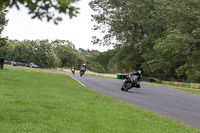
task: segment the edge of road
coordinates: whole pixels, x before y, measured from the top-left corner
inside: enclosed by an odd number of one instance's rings
[[[85,85],[81,82],[71,75],[67,73],[65,73],[73,79],[80,83],[81,85],[85,87]]]

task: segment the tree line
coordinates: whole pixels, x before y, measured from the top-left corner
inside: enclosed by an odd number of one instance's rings
[[[170,80],[194,82],[200,82],[200,9],[199,0],[193,0],[191,1],[185,0],[133,0],[129,1],[125,0],[95,0],[90,2],[90,7],[97,13],[93,15],[93,19],[96,23],[93,30],[101,30],[104,35],[103,40],[93,36],[93,43],[104,45],[114,45],[116,49],[105,52],[91,60],[96,60],[102,67],[102,71],[111,72],[128,72],[141,69],[146,76],[158,78],[164,80]],[[104,56],[106,60],[101,59]]]
[[[6,45],[0,48],[0,57],[4,58],[5,60],[12,61],[27,63],[33,62],[33,63],[37,64],[41,68],[45,68],[66,67],[71,67],[73,66],[77,68],[81,65],[86,62],[86,60],[84,56],[78,53],[78,50],[76,50],[74,44],[68,41],[64,40],[56,40],[52,41],[46,40],[26,40],[22,41],[14,40],[11,40],[7,41]]]
[[[86,61],[89,69],[93,71],[100,72],[114,73],[121,72],[130,72],[138,69],[142,70],[144,75],[146,76],[158,78],[164,80],[169,80],[195,82],[200,82],[200,27],[200,7],[199,0],[194,0],[190,1],[186,0],[133,0],[129,1],[125,0],[94,0],[90,2],[90,6],[97,14],[92,15],[93,19],[97,24],[94,26],[94,30],[101,30],[104,35],[103,39],[93,36],[93,44],[108,45],[114,45],[114,49],[103,52],[95,52],[91,57],[91,53],[86,50],[77,51],[72,43],[66,41],[58,40],[50,42],[47,40],[38,40],[34,41],[26,40],[20,42],[16,40],[6,42],[6,38],[0,37],[0,54],[7,59],[10,60],[38,62],[41,67],[68,67],[72,65],[77,66]],[[3,0],[0,6],[0,36],[7,21],[5,18],[6,12],[5,8],[9,6],[17,6],[21,3],[28,7],[34,18],[54,20],[56,24],[60,19],[55,17],[51,18],[45,10],[47,10],[52,7],[51,0],[47,0],[50,2],[47,9],[42,7],[45,3],[37,8],[33,8],[38,3],[34,3],[30,0],[23,2],[23,0],[18,0],[12,3],[5,0]],[[71,12],[66,8],[61,7],[66,5],[60,1],[59,7],[54,8],[58,11],[74,16],[78,11],[74,8],[70,8],[76,12]],[[35,10],[43,8],[44,10]],[[74,58],[73,62],[69,62]]]

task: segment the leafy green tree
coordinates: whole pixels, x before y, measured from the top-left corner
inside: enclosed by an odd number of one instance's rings
[[[79,48],[78,51],[81,55],[86,55],[84,56],[92,55],[96,55],[100,53],[98,50],[90,50],[88,49],[86,50],[82,48]]]
[[[191,38],[189,38],[183,34],[177,33],[179,31],[175,31],[171,33],[166,37],[156,41],[158,42],[154,45],[153,50],[154,53],[149,57],[151,58],[153,58],[145,63],[144,64],[146,69],[144,70],[149,70],[154,73],[159,77],[166,80],[175,80],[176,76],[176,72],[175,70],[186,63],[188,57],[191,52],[190,50],[189,52],[190,47],[190,43],[192,43],[190,39]]]
[[[88,51],[90,55],[96,55],[100,53],[98,50],[89,50],[88,48],[87,52]]]
[[[0,56],[4,58],[9,61],[14,61],[19,62],[28,63],[32,62],[38,65],[40,66],[38,67],[44,68],[59,67],[60,65],[60,60],[54,52],[52,45],[50,44],[48,40],[43,40],[41,41],[37,40],[35,41],[25,40],[21,42],[16,40],[10,41],[12,40],[8,41],[7,40],[7,45],[1,47],[0,52]]]
[[[106,71],[99,62],[96,61],[96,57],[94,56],[86,56],[87,61],[87,65],[88,69],[94,72],[102,73],[106,73]]]
[[[7,24],[8,20],[6,20],[5,15],[6,17],[7,10],[5,10],[0,8],[0,47],[4,46],[6,43],[6,38],[2,38],[2,36],[1,35],[4,28],[4,26],[8,25]]]
[[[93,15],[93,19],[98,23],[94,28],[96,30],[102,30],[102,32],[106,34],[100,44],[105,45],[113,45],[111,41],[114,37],[116,40],[115,46],[121,46],[116,55],[115,60],[118,71],[125,72],[132,71],[139,68],[144,61],[141,55],[145,53],[151,52],[155,40],[161,36],[162,36],[164,29],[162,25],[165,21],[160,20],[158,15],[159,11],[158,12],[156,7],[158,3],[152,0],[143,0],[145,1],[135,0],[127,2],[126,0],[118,0],[114,1],[110,0],[106,1],[100,0],[96,0],[91,2],[90,1],[90,5],[93,10],[98,12],[98,14]],[[97,43],[99,40],[98,38],[94,38],[97,39],[93,42]]]
[[[15,60],[15,49],[18,44],[19,46],[19,42],[16,40],[14,40],[10,41],[12,40],[8,41],[5,43],[7,44],[1,47],[0,48],[0,57],[2,57],[7,60],[11,61]]]
[[[73,3],[77,2],[78,0],[41,0],[1,0],[0,3],[0,9],[4,9],[2,8],[7,7],[13,8],[11,7],[17,7],[17,9],[20,9],[20,5],[22,5],[28,9],[30,14],[32,15],[32,18],[37,18],[41,20],[42,20],[46,18],[47,20],[48,21],[53,20],[55,24],[59,24],[57,23],[62,20],[62,17],[59,17],[58,14],[68,14],[70,17],[71,18],[77,15],[79,8],[75,7]]]
[[[85,55],[89,55],[91,54],[87,51],[89,50],[84,50],[83,48],[79,48],[79,50],[78,50],[80,54]]]
[[[98,13],[93,16],[93,20],[97,23],[94,27],[94,30],[101,30],[105,35],[102,41],[95,36],[93,42],[103,45],[112,45],[120,48],[115,55],[110,59],[108,67],[110,68],[114,66],[115,70],[123,72],[139,68],[143,69],[146,75],[156,77],[161,79],[170,80],[188,81],[199,82],[199,62],[194,60],[199,56],[200,51],[199,48],[199,31],[200,14],[199,1],[197,0],[192,1],[184,0],[142,0],[134,0],[130,1],[122,0],[95,0],[90,2],[91,8]],[[115,43],[113,44],[112,39],[116,39]],[[195,75],[193,77],[189,74]]]
[[[13,7],[17,7],[17,9],[20,9],[20,5],[24,6],[25,7],[29,10],[28,14],[31,14],[33,19],[36,18],[40,19],[41,20],[46,19],[49,23],[49,21],[53,20],[54,23],[57,24],[61,21],[62,21],[62,17],[57,15],[60,14],[68,14],[70,18],[74,17],[75,16],[79,13],[79,8],[75,7],[74,4],[75,3],[80,0],[56,0],[58,1],[52,0],[1,0],[0,3],[0,47],[4,45],[5,45],[6,39],[1,37],[1,34],[4,28],[4,26],[6,26],[8,21],[6,20],[5,16],[7,12],[6,8],[8,7],[12,8]]]
[[[86,60],[83,56],[79,55],[78,51],[76,50],[74,45],[71,42],[63,40],[56,40],[51,43],[53,45],[54,49],[54,51],[57,56],[61,61],[61,67],[71,67],[73,66],[77,68],[83,63],[87,61]]]
[[[109,50],[105,52],[101,52],[95,55],[86,56],[87,60],[87,65],[90,70],[95,72],[102,73],[115,73],[116,71],[116,67],[111,66],[110,68],[109,66],[111,59],[113,59],[116,53],[116,50]]]
[[[166,80],[173,80],[177,79],[180,81],[192,81],[192,77],[194,78],[193,82],[197,82],[197,80],[200,76],[199,71],[196,66],[196,62],[191,62],[193,54],[199,51],[198,44],[199,46],[199,29],[198,25],[199,21],[199,6],[195,3],[198,1],[188,1],[182,0],[184,1],[162,1],[162,4],[160,4],[159,9],[161,12],[161,18],[165,21],[165,25],[162,27],[166,27],[163,36],[156,40],[154,44],[152,52],[148,52],[146,55],[144,54],[146,60],[148,60],[144,64],[146,70],[150,70],[155,75],[153,76],[159,77]]]
[[[58,58],[54,52],[52,45],[50,44],[48,40],[44,40],[40,41],[39,40],[35,42],[39,45],[36,46],[36,55],[37,55],[36,59],[37,63],[39,66],[39,67],[44,68],[49,68],[59,66],[60,62],[59,58]]]

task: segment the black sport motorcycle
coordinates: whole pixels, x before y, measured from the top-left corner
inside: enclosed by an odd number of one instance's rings
[[[127,91],[132,88],[134,87],[139,88],[141,87],[140,82],[138,79],[138,76],[136,75],[130,74],[124,79],[123,84],[121,88],[122,91]]]
[[[81,67],[80,70],[80,77],[82,77],[82,74],[83,76],[86,70],[86,68],[85,67]]]
[[[75,69],[73,68],[71,69],[73,76],[75,73]]]
[[[80,70],[80,76],[81,78],[83,74],[84,76],[84,72],[86,71]]]

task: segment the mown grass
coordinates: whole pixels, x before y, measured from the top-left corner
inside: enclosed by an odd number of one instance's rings
[[[104,76],[92,74],[87,74],[87,72],[83,75],[91,77],[96,77],[109,79],[117,79],[117,80],[119,79],[107,76]],[[121,79],[120,78],[120,80],[121,80]]]
[[[82,86],[68,76],[55,74],[37,72],[22,70],[17,70],[8,68],[0,71],[0,133],[66,133],[116,133],[132,133],[130,132],[139,133],[191,133],[200,132],[187,126],[183,125],[176,121],[163,117],[157,115],[153,113],[131,105],[116,100],[95,92],[87,88]]]
[[[162,87],[175,89],[187,92],[195,94],[200,95],[200,89],[188,88],[175,86],[160,84],[154,83],[144,82],[142,83],[153,85]]]
[[[37,71],[45,71],[58,72],[62,72],[59,70],[57,70],[53,68],[51,69],[52,68],[46,69],[48,68],[44,69],[40,68],[35,68],[20,66],[15,66],[4,64],[4,67],[7,68],[20,69],[28,70]]]

